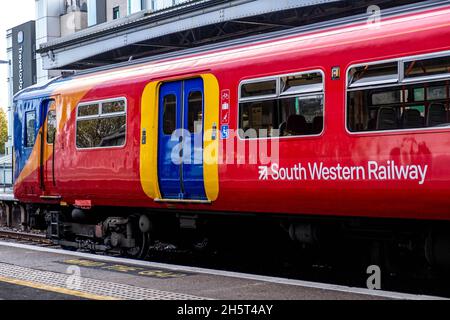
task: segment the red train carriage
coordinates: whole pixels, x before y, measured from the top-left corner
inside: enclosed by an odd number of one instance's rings
[[[124,248],[133,249],[140,255],[145,251],[155,217],[195,217],[201,221],[217,214],[268,217],[285,225],[294,239],[310,242],[313,230],[320,227],[322,221],[356,221],[360,217],[379,222],[414,221],[428,240],[429,227],[450,220],[450,120],[449,116],[450,88],[450,6],[445,5],[385,18],[377,25],[358,22],[204,52],[186,54],[56,80],[45,86],[25,90],[15,98],[15,197],[27,205],[31,216],[37,221],[46,215],[51,236],[67,246],[88,246],[98,249]],[[435,253],[441,241],[429,250]],[[432,232],[433,240],[443,237]],[[130,216],[123,212],[137,213]]]

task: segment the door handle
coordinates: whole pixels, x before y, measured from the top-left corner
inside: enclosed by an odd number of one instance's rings
[[[217,124],[215,123],[213,123],[212,130],[212,138],[211,136],[212,141],[215,141],[217,138]]]
[[[147,133],[145,127],[142,131],[142,145],[146,145],[147,139]]]

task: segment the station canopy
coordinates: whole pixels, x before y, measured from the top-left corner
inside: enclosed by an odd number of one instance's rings
[[[44,70],[81,70],[118,64],[137,59],[239,39],[247,37],[285,30],[360,14],[367,14],[368,6],[377,5],[383,10],[388,8],[420,2],[416,0],[355,0],[349,1],[327,0],[242,0],[238,1],[220,0],[191,0],[161,11],[142,11],[126,17],[94,26],[70,35],[41,45],[37,52],[42,56]]]

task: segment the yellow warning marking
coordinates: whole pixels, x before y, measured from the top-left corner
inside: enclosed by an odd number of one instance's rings
[[[113,265],[109,266],[103,267],[103,269],[111,270],[121,272],[128,273],[134,271],[144,270],[143,268],[133,267],[122,265]]]
[[[106,265],[106,263],[96,261],[77,259],[70,259],[72,260],[67,260],[63,261],[63,263],[72,265],[76,265],[86,267],[101,267]]]
[[[144,268],[126,265],[118,264],[113,264],[107,263],[84,259],[72,259],[68,260],[62,261],[63,264],[74,265],[82,267],[99,269],[118,272],[136,275],[155,278],[162,279],[166,279],[179,278],[188,276],[188,273],[182,273],[174,272],[167,270],[160,270]]]
[[[106,296],[102,296],[88,293],[59,287],[51,286],[43,284],[27,281],[0,276],[0,282],[3,282],[20,286],[23,286],[41,290],[53,292],[73,296],[75,296],[87,299],[96,300],[121,300],[113,297]]]

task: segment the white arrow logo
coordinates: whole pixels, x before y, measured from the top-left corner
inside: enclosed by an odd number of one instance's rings
[[[260,166],[259,169],[259,180],[268,180],[268,167],[266,166]]]

